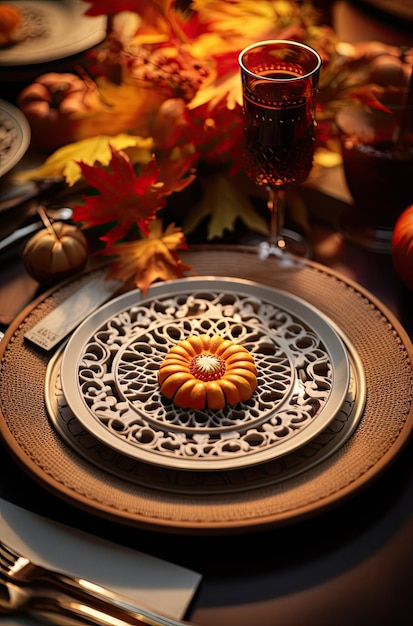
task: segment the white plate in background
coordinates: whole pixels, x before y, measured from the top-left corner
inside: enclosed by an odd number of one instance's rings
[[[30,126],[26,118],[22,112],[14,106],[4,100],[0,100],[0,177],[7,173],[11,169],[22,159],[28,148],[31,135]]]
[[[62,59],[82,52],[100,43],[106,36],[107,16],[88,16],[84,15],[89,5],[79,0],[64,0],[58,1],[42,0],[34,2],[26,0],[8,0],[7,4],[12,4],[21,10],[23,14],[22,26],[18,35],[20,39],[14,44],[8,47],[0,49],[0,65],[7,66],[25,66]]]

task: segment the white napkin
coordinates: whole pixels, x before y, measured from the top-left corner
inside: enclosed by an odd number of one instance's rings
[[[0,539],[26,556],[41,564],[70,574],[88,579],[123,595],[131,600],[178,619],[182,619],[201,580],[201,575],[195,572],[174,564],[110,542],[32,513],[5,500],[0,498]],[[28,618],[0,617],[0,626],[32,626],[35,622]]]

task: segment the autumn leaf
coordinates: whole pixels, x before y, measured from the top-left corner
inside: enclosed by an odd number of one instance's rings
[[[208,103],[208,109],[211,110],[223,100],[226,104],[227,108],[230,110],[234,109],[236,104],[242,104],[242,87],[239,72],[234,72],[219,77],[211,84],[207,85],[199,90],[187,107],[191,110]]]
[[[149,221],[154,219],[156,211],[165,205],[164,199],[155,186],[159,172],[158,167],[154,158],[146,165],[140,175],[136,175],[131,162],[125,153],[116,151],[111,145],[112,157],[109,164],[110,170],[97,166],[91,166],[82,162],[78,163],[88,184],[98,191],[100,195],[84,196],[85,203],[74,208],[73,219],[87,227],[117,222],[101,239],[109,247],[125,236],[135,223],[146,236],[149,232]]]
[[[185,144],[181,146],[176,146],[173,150],[159,153],[157,156],[157,160],[160,172],[158,186],[159,191],[165,196],[171,195],[172,193],[181,191],[187,187],[194,181],[196,174],[193,166],[197,158],[197,152],[192,144]]]
[[[118,257],[107,274],[107,279],[119,279],[125,281],[133,279],[135,285],[145,293],[150,285],[159,280],[167,281],[183,277],[185,273],[193,268],[183,263],[177,254],[177,250],[183,250],[187,248],[184,235],[180,229],[176,228],[174,224],[169,224],[164,233],[160,220],[153,220],[150,225],[150,232],[149,237],[136,241],[120,243],[108,250],[106,254],[116,254]]]
[[[305,25],[314,22],[316,18],[316,12],[310,2],[299,3],[286,0],[233,0],[229,2],[222,2],[222,0],[192,0],[191,9],[196,12],[198,23],[204,27],[204,32],[214,33],[227,43],[227,50],[231,49],[240,51],[251,42],[268,39],[284,39],[301,38],[305,33]],[[222,52],[219,46],[218,52]],[[212,48],[215,53],[216,48]]]
[[[99,225],[110,225],[110,230],[100,238],[109,247],[126,236],[131,228],[136,225],[144,235],[148,235],[149,221],[153,219],[157,211],[165,206],[167,196],[184,189],[196,178],[192,166],[196,156],[192,144],[188,144],[160,154],[159,161],[154,156],[137,175],[127,154],[110,147],[112,156],[108,169],[97,165],[93,166],[80,162],[79,167],[88,184],[97,191],[98,195],[83,195],[84,204],[74,207],[73,220],[82,223],[85,228]]]
[[[114,137],[100,135],[64,146],[56,151],[38,168],[21,172],[15,175],[15,180],[21,181],[42,179],[63,176],[68,186],[72,186],[81,179],[82,173],[79,161],[91,166],[98,162],[103,166],[107,166],[112,158],[110,145],[118,150],[133,149],[133,162],[144,164],[151,160],[153,140],[125,134],[121,134]]]
[[[269,0],[265,2],[260,2],[256,0],[235,0],[231,2],[223,2],[219,0],[193,0],[192,7],[198,13],[200,22],[208,24],[212,31],[223,33],[228,36],[239,35],[247,35],[252,32],[258,35],[265,32],[271,24],[279,26],[288,19],[293,17],[296,12],[294,4],[283,0]]]
[[[236,219],[241,219],[248,228],[263,235],[268,235],[268,224],[255,210],[248,198],[248,193],[252,191],[245,180],[245,176],[231,177],[227,176],[223,172],[200,180],[203,185],[203,193],[202,198],[195,208],[187,217],[183,227],[185,233],[193,232],[205,218],[209,217],[207,239],[221,238],[225,231],[234,231]]]
[[[83,139],[95,135],[106,135],[109,129],[111,137],[122,133],[129,133],[136,136],[146,137],[151,136],[151,128],[149,124],[154,113],[164,100],[164,95],[139,83],[130,84],[127,79],[131,77],[126,74],[119,85],[112,82],[105,76],[101,76],[96,79],[96,86],[103,105],[90,110],[77,117],[76,139]]]

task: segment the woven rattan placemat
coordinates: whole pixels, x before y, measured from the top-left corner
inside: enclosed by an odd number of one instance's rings
[[[25,342],[23,334],[90,277],[89,273],[58,287],[32,304],[11,325],[1,343],[0,398],[1,405],[0,426],[5,443],[30,475],[51,491],[74,505],[119,522],[153,530],[205,534],[247,531],[289,523],[329,508],[356,493],[379,475],[402,450],[413,430],[413,347],[404,329],[389,311],[363,288],[321,265],[301,260],[280,263],[274,259],[260,261],[254,249],[225,246],[193,248],[183,255],[184,262],[192,265],[194,274],[206,276],[223,276],[248,279],[282,289],[304,299],[330,318],[355,347],[365,370],[367,398],[363,416],[355,432],[339,451],[309,471],[285,481],[232,494],[200,495],[161,492],[127,482],[94,466],[64,443],[49,421],[44,399],[44,385],[48,356]]]

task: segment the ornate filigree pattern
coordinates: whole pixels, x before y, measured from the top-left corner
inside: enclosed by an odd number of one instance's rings
[[[31,45],[37,42],[42,45],[53,36],[53,32],[58,25],[56,17],[53,11],[50,11],[49,7],[45,7],[40,4],[31,2],[22,2],[17,5],[21,12],[21,23],[19,26],[16,41],[17,44],[23,44],[27,42]]]
[[[9,160],[12,155],[15,148],[14,147],[19,138],[17,130],[14,121],[7,116],[3,114],[0,109],[0,163]]]
[[[175,460],[198,461],[214,461],[228,459],[239,462],[249,455],[266,454],[277,455],[276,448],[307,428],[320,414],[330,397],[334,377],[330,354],[319,334],[295,314],[273,303],[250,294],[229,293],[211,289],[169,296],[149,298],[114,315],[94,332],[82,349],[77,371],[79,390],[85,404],[93,416],[111,435],[129,443],[132,457],[142,451],[156,455],[162,464],[174,464]],[[170,347],[188,336],[202,333],[219,334],[246,347],[254,357],[257,370],[258,388],[249,401],[219,411],[180,409],[160,393],[157,372]]]
[[[211,472],[191,472],[169,468],[162,469],[126,456],[105,445],[92,436],[80,423],[69,407],[62,390],[60,378],[61,351],[59,351],[49,363],[46,379],[48,381],[47,388],[46,401],[49,417],[60,435],[70,446],[90,462],[112,474],[133,483],[152,489],[181,494],[218,494],[239,492],[282,482],[304,472],[323,461],[340,448],[355,430],[361,418],[365,400],[363,389],[363,369],[356,353],[352,353],[351,379],[345,400],[334,418],[322,432],[308,443],[281,457],[260,465],[260,472],[255,467]]]

